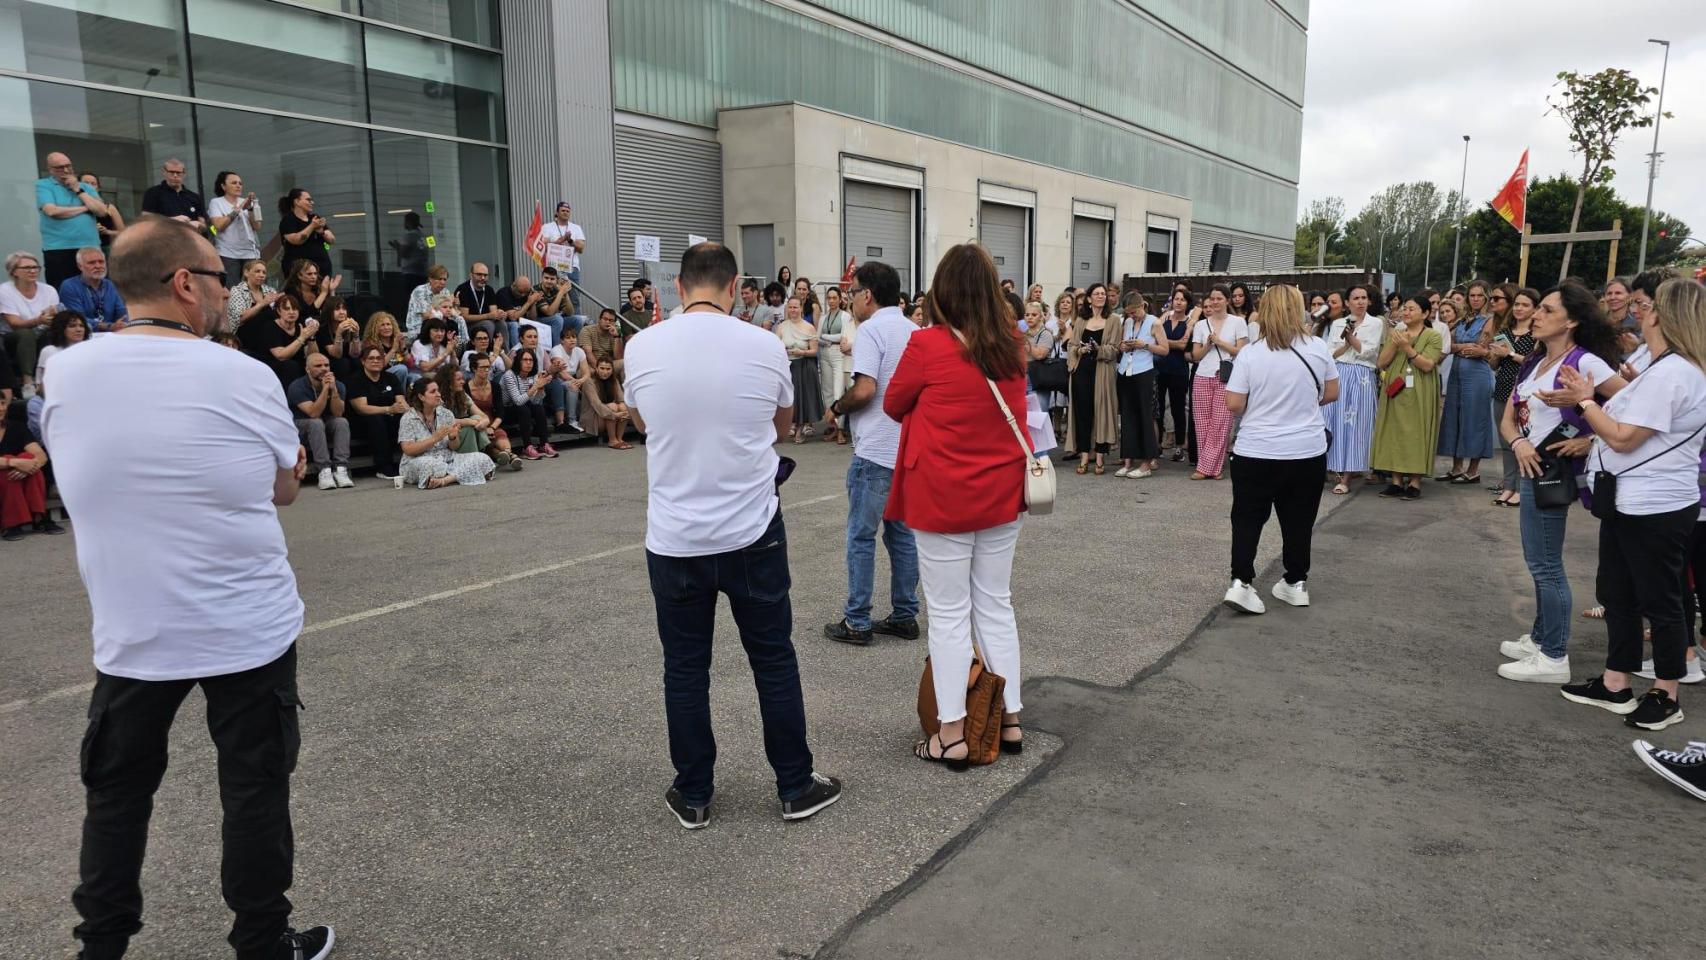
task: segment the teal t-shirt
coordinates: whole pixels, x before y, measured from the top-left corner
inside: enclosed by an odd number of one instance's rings
[[[84,247],[100,247],[100,239],[94,215],[88,212],[69,218],[54,218],[41,211],[42,205],[49,204],[71,207],[81,206],[81,201],[74,192],[52,177],[45,177],[36,182],[36,202],[43,250],[77,249]],[[98,199],[100,194],[92,187],[81,185],[82,189]]]

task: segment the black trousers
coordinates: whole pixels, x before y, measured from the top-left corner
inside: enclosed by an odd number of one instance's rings
[[[389,475],[397,475],[400,454],[397,437],[400,414],[357,414],[351,407],[346,416],[350,423],[353,437],[359,437],[363,439],[373,460],[377,471]]]
[[[80,274],[76,259],[77,248],[44,250],[41,265],[42,280],[56,288],[64,281]]]
[[[1134,375],[1119,375],[1116,379],[1120,421],[1120,455],[1122,459],[1147,461],[1159,457],[1158,434],[1151,429],[1152,423],[1149,415],[1155,408],[1155,394],[1156,372],[1150,370]]]
[[[1282,537],[1282,561],[1285,581],[1294,584],[1307,580],[1310,568],[1312,534],[1322,494],[1322,477],[1325,470],[1325,454],[1298,460],[1266,460],[1239,455],[1230,459],[1233,499],[1230,517],[1232,529],[1231,577],[1250,584],[1255,578],[1254,564],[1261,534],[1271,512],[1277,514]]]
[[[1155,410],[1157,437],[1165,435],[1164,425],[1167,412],[1171,411],[1176,437],[1176,445],[1182,447],[1187,442],[1190,374],[1156,373],[1157,402]]]
[[[142,928],[140,878],[154,796],[166,770],[168,734],[177,710],[193,687],[201,685],[207,702],[207,724],[218,754],[218,783],[223,811],[221,886],[225,901],[237,916],[228,939],[240,960],[272,958],[292,908],[285,892],[291,886],[294,844],[289,808],[289,778],[296,765],[300,743],[295,646],[271,663],[235,674],[187,680],[141,681],[98,673],[79,761],[86,797],[78,886],[72,900],[83,921],[74,930],[88,960],[121,957],[129,938]]]
[[[544,445],[550,438],[549,421],[544,404],[534,404],[530,403],[506,407],[507,422],[515,425],[508,429],[512,439],[524,445]]]
[[[1684,596],[1687,609],[1687,620],[1692,629],[1697,622],[1697,618],[1706,608],[1706,521],[1699,521],[1695,525],[1690,541],[1688,566],[1684,578],[1693,582],[1684,584]],[[1706,637],[1706,622],[1701,622],[1698,628],[1700,636]]]
[[[1689,640],[1684,598],[1690,539],[1700,515],[1698,503],[1676,511],[1642,516],[1618,514],[1601,522],[1596,596],[1604,606],[1608,641],[1607,669],[1631,674],[1642,668],[1643,618],[1649,626],[1656,678],[1679,681],[1685,673],[1685,655]]]
[[[1092,354],[1084,357],[1070,375],[1070,406],[1071,426],[1078,447],[1073,454],[1107,453],[1110,444],[1093,442],[1095,430],[1095,378],[1097,362]]]

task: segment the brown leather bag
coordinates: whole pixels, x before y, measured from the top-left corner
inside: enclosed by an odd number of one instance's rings
[[[984,668],[981,659],[974,654],[967,680],[966,716],[964,730],[969,762],[974,765],[986,765],[994,762],[999,757],[1001,725],[1004,708],[1005,679]],[[940,727],[930,659],[926,657],[924,670],[918,687],[917,710],[921,726],[927,737],[939,733]]]

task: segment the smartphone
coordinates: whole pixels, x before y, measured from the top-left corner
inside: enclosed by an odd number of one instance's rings
[[[1512,342],[1506,334],[1501,333],[1493,338],[1493,344],[1500,345],[1506,347],[1507,349],[1512,347]]]

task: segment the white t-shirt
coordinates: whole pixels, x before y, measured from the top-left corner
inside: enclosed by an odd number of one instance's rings
[[[775,416],[779,408],[793,405],[794,393],[787,356],[778,337],[732,316],[714,313],[691,313],[642,330],[628,341],[625,356],[627,402],[645,423],[649,491],[646,546],[651,553],[675,557],[707,556],[749,547],[763,535],[778,508]]]
[[[13,315],[24,321],[33,320],[47,310],[61,303],[58,292],[54,287],[44,282],[38,282],[36,293],[33,297],[25,298],[14,282],[0,283],[0,313]]]
[[[222,258],[246,260],[259,258],[260,254],[255,227],[250,221],[249,211],[253,210],[255,222],[261,222],[262,215],[258,201],[240,213],[236,213],[226,225],[215,234],[214,243],[218,253]],[[224,196],[214,198],[208,205],[207,210],[209,218],[233,215],[237,206]]]
[[[94,664],[100,672],[127,678],[156,681],[225,675],[265,665],[283,654],[301,632],[304,612],[272,497],[276,470],[295,467],[299,440],[278,379],[261,362],[208,340],[137,335],[103,336],[53,358],[54,388],[43,407],[42,422],[62,498],[72,515],[78,565],[93,611]]]
[[[586,238],[581,226],[571,221],[565,225],[559,225],[553,220],[542,225],[541,233],[547,243],[562,243],[570,245],[569,264],[568,269],[574,270],[580,267],[580,254],[573,250],[573,242],[584,242]]]
[[[887,387],[911,336],[918,328],[896,307],[883,307],[859,326],[852,357],[852,374],[872,377],[876,383],[876,392],[869,405],[849,415],[854,437],[854,455],[892,470],[897,459],[901,428],[882,408]]]
[[[550,357],[564,361],[564,370],[558,375],[572,377],[577,376],[581,365],[586,359],[586,354],[583,348],[577,344],[572,350],[565,350],[562,344],[557,344],[550,349]]]
[[[1516,386],[1512,401],[1525,401],[1528,414],[1528,435],[1537,446],[1562,423],[1562,414],[1559,409],[1547,405],[1535,395],[1538,390],[1557,390],[1557,374],[1563,363],[1550,367],[1541,375],[1539,371],[1547,364],[1544,359]],[[1577,363],[1577,369],[1597,385],[1616,375],[1615,371],[1595,354],[1584,352]]]
[[[1451,328],[1442,321],[1436,319],[1430,321],[1429,326],[1441,337],[1441,359],[1438,367],[1440,374],[1440,388],[1443,396],[1446,391],[1453,366],[1457,358],[1451,353],[1452,339]],[[1599,382],[1597,377],[1595,383]]]
[[[417,338],[412,341],[409,351],[410,355],[414,360],[416,371],[429,375],[436,372],[436,368],[431,371],[424,370],[424,365],[447,348],[442,344],[435,344],[428,342],[422,342]]]
[[[1213,378],[1218,376],[1220,361],[1235,359],[1233,354],[1223,352],[1218,346],[1212,346],[1198,363],[1197,376]],[[1249,324],[1242,318],[1229,314],[1223,320],[1218,339],[1230,343],[1234,343],[1249,336]],[[1191,340],[1193,344],[1208,344],[1211,327],[1210,320],[1205,317],[1198,320],[1193,329]]]
[[[1233,452],[1240,457],[1274,460],[1297,460],[1320,456],[1326,452],[1325,423],[1319,403],[1328,381],[1338,379],[1338,370],[1324,341],[1311,335],[1293,341],[1290,349],[1272,350],[1264,338],[1251,342],[1237,355],[1226,392],[1247,394],[1247,406],[1241,418]]]
[[[1596,440],[1590,464],[1617,476],[1617,512],[1628,515],[1649,515],[1674,511],[1700,504],[1700,454],[1706,431],[1695,433],[1706,421],[1706,374],[1678,354],[1655,362],[1603,405],[1606,413],[1621,423],[1652,429],[1655,433],[1630,453],[1617,453],[1601,440]]]

